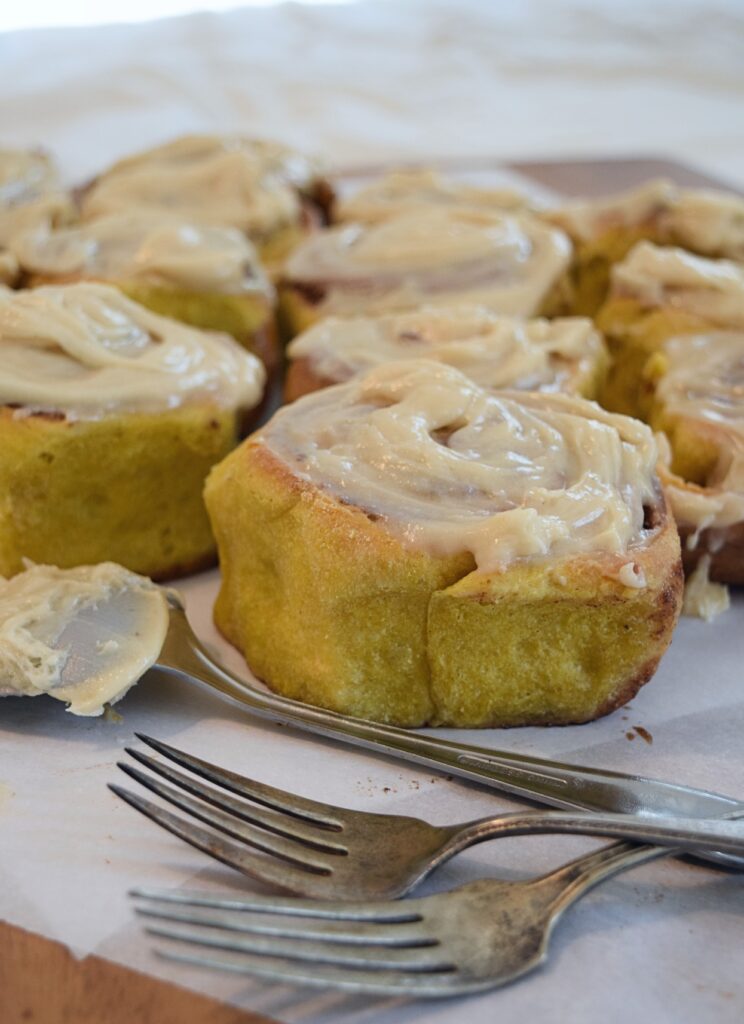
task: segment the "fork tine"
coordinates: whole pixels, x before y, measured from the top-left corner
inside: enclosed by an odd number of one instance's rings
[[[425,946],[403,947],[390,947],[385,945],[367,946],[360,942],[350,946],[334,941],[328,942],[310,935],[306,938],[280,937],[260,934],[239,935],[218,929],[201,930],[180,926],[156,925],[145,928],[148,934],[181,942],[236,952],[276,957],[294,961],[333,965],[340,967],[361,967],[371,970],[389,969],[405,971],[435,971],[452,970],[453,966],[436,942]]]
[[[343,822],[338,819],[339,808],[297,796],[256,781],[219,767],[144,734],[135,733],[140,740],[167,758],[207,780],[263,805],[312,822],[318,825],[335,830],[342,830]]]
[[[394,923],[410,923],[420,921],[422,916],[416,909],[417,901],[385,901],[338,902],[334,900],[300,899],[293,897],[242,895],[238,898],[216,897],[208,893],[186,890],[167,890],[145,887],[137,887],[128,893],[134,898],[208,908],[283,915],[303,916],[338,920],[371,921]]]
[[[166,765],[161,765],[145,757],[143,762],[160,770],[180,788],[175,789],[124,762],[117,762],[117,767],[144,786],[190,814],[232,836],[267,852],[289,859],[302,858],[299,846],[334,855],[346,855],[348,851],[345,845],[322,837],[334,834],[326,832],[313,832],[303,821],[290,816],[283,816],[256,808],[256,814],[245,802],[217,791],[190,779]],[[199,797],[197,802],[180,792],[181,787]],[[213,810],[202,801],[218,809]]]
[[[243,953],[238,955],[225,951],[210,951],[208,956],[156,949],[156,953],[160,958],[193,966],[213,968],[234,973],[244,974],[274,982],[284,982],[316,988],[331,988],[351,992],[362,992],[378,995],[408,995],[418,997],[439,997],[486,990],[498,983],[493,981],[462,981],[457,972],[427,973],[406,973],[381,970],[377,971],[355,970],[317,964],[310,969],[288,962]]]
[[[294,892],[304,892],[307,887],[307,869],[295,864],[260,856],[217,835],[179,817],[120,786],[109,784],[108,788],[131,806],[162,827],[208,855],[260,881],[269,883]]]

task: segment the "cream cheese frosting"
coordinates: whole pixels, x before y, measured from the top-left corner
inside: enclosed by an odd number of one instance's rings
[[[38,151],[0,149],[0,247],[7,246],[17,232],[42,223],[58,223],[72,219],[73,205],[69,195],[61,189],[54,166],[48,155]]]
[[[226,335],[198,330],[150,312],[111,287],[99,284],[79,284],[0,294],[0,404],[17,405],[17,417],[36,411],[61,411],[69,418],[92,419],[116,412],[161,412],[193,401],[206,400],[228,408],[252,407],[260,400],[265,374],[262,363]]]
[[[589,319],[577,318],[523,320],[499,315],[479,306],[460,306],[449,308],[423,308],[414,312],[373,317],[328,318],[319,322],[290,343],[286,352],[290,360],[307,359],[316,375],[328,381],[342,382],[385,362],[425,358],[454,366],[484,388],[536,389],[550,391],[575,390],[588,380],[605,356],[604,343]]]
[[[635,189],[598,200],[582,200],[569,203],[548,214],[549,219],[566,230],[573,237],[586,242],[616,228],[632,228],[651,224],[659,240],[689,248],[702,254],[739,259],[744,258],[744,198],[719,190],[682,188],[665,179],[651,180]]]
[[[533,316],[568,268],[572,249],[566,235],[530,217],[461,208],[429,207],[399,215],[374,226],[344,225],[313,234],[293,252],[285,268],[285,282],[291,285],[316,287],[324,292],[318,308],[323,313],[382,312],[414,308],[422,304],[450,305],[455,301],[482,304],[497,312]]]
[[[456,206],[487,208],[504,211],[526,209],[528,202],[525,196],[511,189],[479,188],[460,181],[448,178],[430,169],[420,168],[403,168],[391,172],[377,179],[362,189],[338,202],[336,219],[340,221],[373,224],[404,212],[412,212],[431,205]]]
[[[669,367],[656,385],[655,404],[662,411],[666,426],[683,419],[698,425],[701,436],[712,438],[719,451],[719,457],[703,487],[684,484],[676,478],[665,479],[665,488],[678,523],[697,529],[722,529],[744,520],[744,333],[722,331],[701,335],[680,336],[667,341],[664,348]]]
[[[651,430],[639,421],[608,413],[594,403],[561,394],[485,391],[453,367],[425,360],[385,364],[348,383],[312,393],[282,410],[255,436],[299,478],[372,515],[404,543],[444,556],[470,550],[480,571],[498,572],[514,560],[589,554],[604,556],[607,574],[632,587],[646,585],[633,562],[632,550],[645,539],[644,506],[658,502],[657,451]]]
[[[165,640],[169,617],[166,594],[148,579],[112,563],[103,564],[64,569],[46,565],[34,566],[8,580],[0,579],[0,695],[51,696],[68,704],[68,710],[77,715],[101,715],[106,704],[114,704],[155,663]],[[99,613],[101,620],[92,649],[83,650],[81,631],[77,632],[77,645],[72,649],[74,624]],[[101,612],[107,604],[116,613],[112,621]]]
[[[81,206],[83,220],[91,220],[114,213],[153,210],[178,214],[186,220],[240,229],[259,241],[286,225],[295,223],[300,217],[300,201],[294,188],[280,176],[268,172],[260,160],[244,149],[221,146],[198,146],[189,152],[158,155],[158,151],[125,161],[95,181],[84,194]]]
[[[711,259],[694,255],[676,247],[660,247],[648,242],[639,242],[621,263],[616,264],[612,271],[612,296],[633,297],[646,307],[669,307],[698,316],[715,324],[744,328],[744,267],[732,261]]]
[[[66,229],[51,230],[47,224],[15,236],[12,246],[13,252],[25,272],[48,278],[74,277],[123,282],[143,282],[179,288],[190,291],[235,294],[259,292],[271,297],[272,289],[261,268],[254,248],[244,235],[236,229],[194,224],[175,217],[138,213],[120,213]]]

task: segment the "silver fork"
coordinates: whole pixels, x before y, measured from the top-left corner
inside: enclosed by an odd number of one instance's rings
[[[459,852],[479,842],[500,837],[540,833],[563,833],[598,835],[689,849],[712,847],[732,853],[744,854],[744,824],[730,821],[572,812],[526,810],[449,826],[434,826],[417,818],[347,810],[297,796],[218,767],[145,735],[138,737],[166,757],[195,773],[190,776],[135,749],[126,748],[133,758],[174,785],[169,785],[123,761],[118,764],[124,772],[189,815],[237,841],[229,841],[115,784],[109,787],[138,811],[192,845],[245,874],[292,892],[318,898],[353,899],[383,899],[404,896],[433,870]],[[215,784],[207,786],[193,775]]]
[[[571,862],[544,877],[520,882],[480,880],[446,893],[400,902],[319,902],[288,897],[254,897],[247,900],[219,899],[203,894],[140,889],[133,891],[138,913],[159,921],[146,927],[149,934],[194,947],[193,951],[156,950],[166,959],[292,983],[376,994],[402,994],[414,997],[443,997],[467,994],[502,985],[537,967],[545,959],[551,931],[564,911],[596,884],[622,871],[666,854],[670,851],[618,843]]]

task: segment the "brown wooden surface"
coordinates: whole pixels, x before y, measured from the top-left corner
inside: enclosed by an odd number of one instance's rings
[[[93,956],[77,961],[62,945],[0,922],[0,1024],[187,1024],[266,1024],[269,1018],[231,1008],[210,999]],[[502,165],[565,195],[597,196],[628,188],[654,177],[666,177],[686,186],[713,186],[721,184],[693,169],[664,159],[640,159],[525,162],[506,162]],[[503,163],[495,160],[452,160],[436,162],[444,170],[487,169]],[[366,176],[383,167],[353,170],[343,177]]]

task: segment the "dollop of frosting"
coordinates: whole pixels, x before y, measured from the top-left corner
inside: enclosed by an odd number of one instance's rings
[[[81,207],[83,219],[91,220],[114,213],[143,210],[176,213],[186,220],[240,229],[259,242],[285,225],[296,222],[300,214],[300,201],[286,174],[270,170],[272,160],[255,152],[251,147],[215,138],[195,136],[131,157],[117,164],[93,183],[83,197]]]
[[[175,217],[138,213],[111,214],[89,223],[65,229],[51,230],[47,224],[15,236],[12,249],[25,272],[49,278],[75,277],[122,282],[142,282],[181,288],[191,291],[236,294],[259,292],[271,297],[272,289],[261,268],[254,248],[244,235],[236,229],[194,224]]]
[[[574,201],[548,213],[549,220],[566,230],[572,237],[586,242],[614,229],[651,226],[657,241],[689,248],[702,254],[737,259],[744,258],[744,199],[734,194],[716,190],[682,188],[665,179],[651,180],[637,188],[601,199]]]
[[[714,324],[744,328],[744,267],[730,260],[714,260],[691,254],[678,247],[660,247],[648,242],[640,242],[633,248],[625,259],[612,269],[612,296],[633,297],[646,307],[668,307],[695,315]]]
[[[317,375],[329,381],[342,382],[386,362],[424,358],[454,366],[482,387],[489,389],[512,388],[521,390],[578,391],[592,378],[597,364],[605,358],[604,343],[588,318],[574,318],[525,320],[499,315],[479,306],[459,306],[450,308],[423,308],[414,312],[373,317],[329,318],[322,320],[291,342],[286,352],[290,360],[307,359]]]
[[[430,169],[420,168],[402,168],[382,176],[338,203],[337,221],[374,224],[401,213],[414,212],[432,205],[484,208],[491,208],[499,211],[527,209],[528,201],[524,195],[511,189],[483,188],[474,186],[462,181],[448,178]]]
[[[369,226],[349,224],[314,233],[293,252],[285,268],[285,280],[289,285],[314,286],[324,290],[320,310],[327,313],[377,312],[414,308],[422,304],[451,305],[453,301],[482,304],[495,311],[518,315],[533,315],[568,268],[572,248],[566,236],[530,217],[477,210],[428,206]]]
[[[672,509],[679,523],[697,529],[723,529],[744,520],[744,333],[723,331],[699,335],[689,335],[672,338],[663,346],[668,368],[656,385],[654,406],[661,414],[666,430],[673,428],[675,421],[684,420],[695,426],[700,435],[717,449],[718,456],[703,485],[687,483],[670,473],[662,476]]]
[[[470,551],[479,569],[486,573],[501,570],[514,560],[587,554],[602,555],[608,575],[633,586],[644,585],[633,564],[633,548],[645,539],[644,506],[658,502],[657,451],[651,430],[639,421],[606,412],[593,402],[560,394],[485,391],[452,367],[424,360],[385,364],[348,383],[312,393],[280,411],[255,437],[290,468],[292,474],[375,517],[404,543],[444,556]]]
[[[40,411],[62,412],[70,419],[96,418],[114,412],[152,412],[170,409],[192,401],[207,400],[228,408],[252,407],[260,400],[265,374],[261,362],[226,335],[198,330],[152,313],[105,284],[79,284],[0,294],[0,404],[17,405],[17,417]]]
[[[43,223],[63,223],[72,219],[74,210],[70,196],[61,189],[55,168],[49,156],[43,152],[30,150],[0,149],[0,247],[6,247],[17,233]]]
[[[37,564],[9,580],[0,578],[0,695],[48,695],[68,703],[68,710],[77,715],[101,715],[106,704],[114,704],[155,663],[165,639],[169,615],[166,594],[148,579],[110,562],[66,569]],[[79,618],[87,616],[111,602],[115,602],[118,622],[102,624],[99,643],[94,651],[71,650],[67,631]]]

